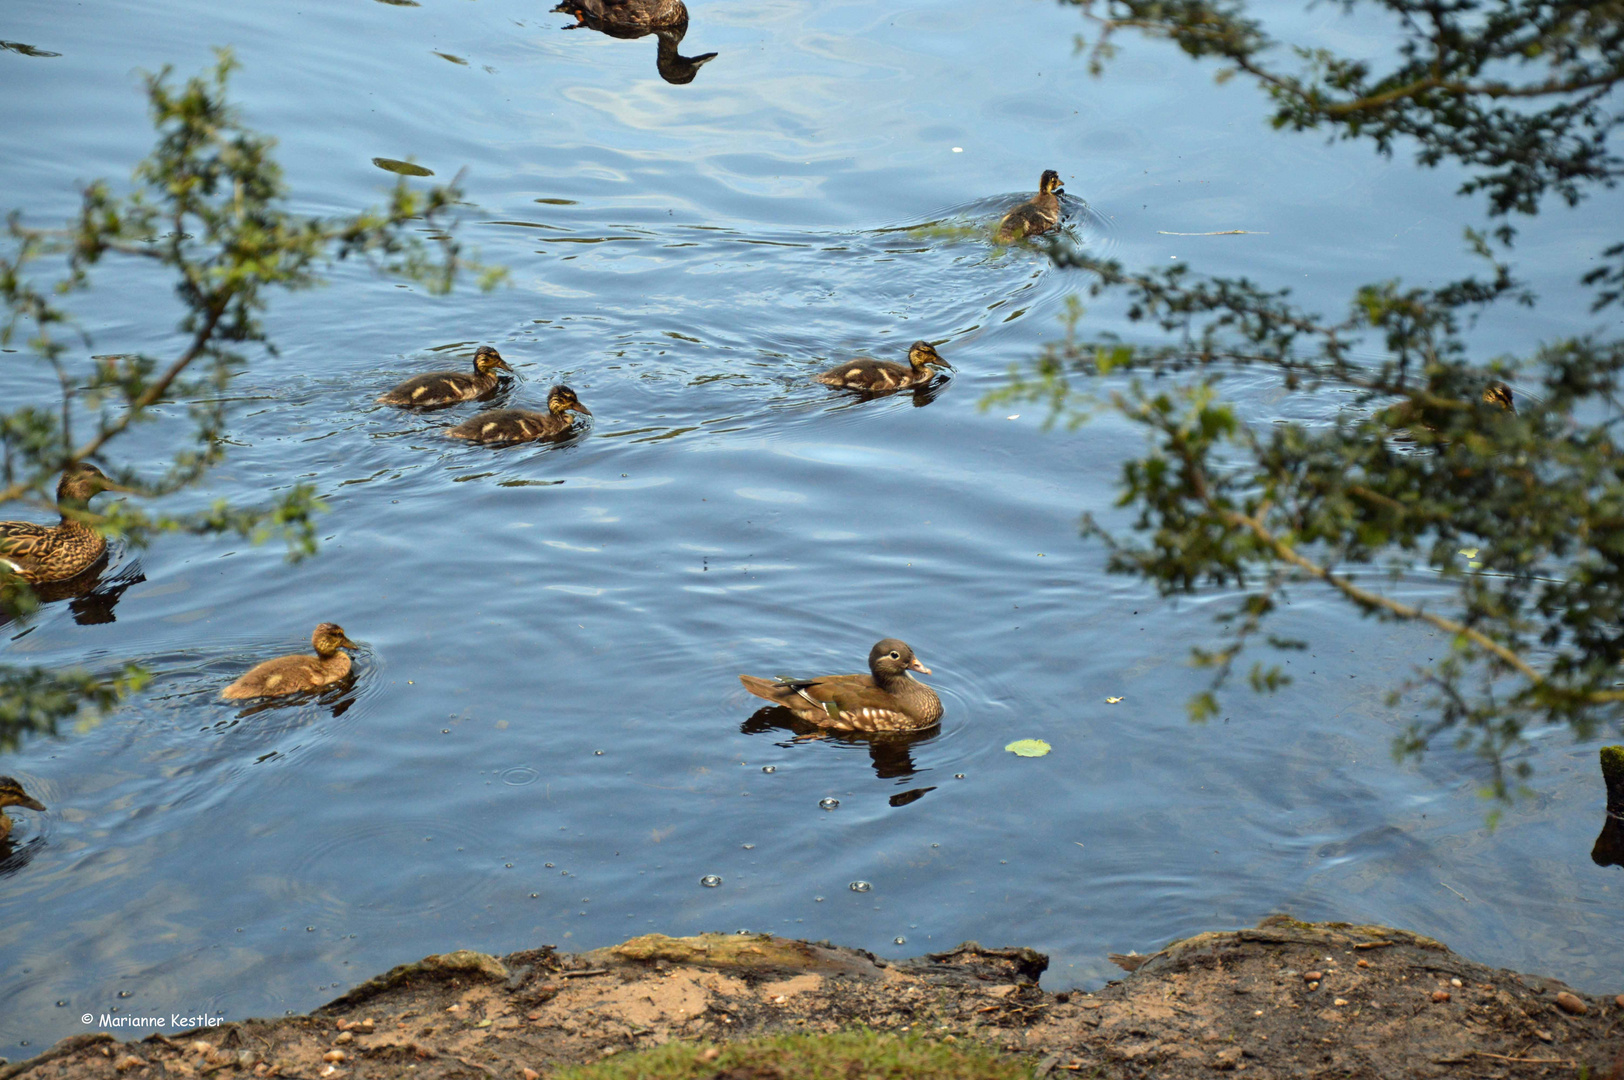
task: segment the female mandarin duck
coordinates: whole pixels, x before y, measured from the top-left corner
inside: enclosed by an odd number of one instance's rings
[[[1030,236],[1042,234],[1055,228],[1060,223],[1062,210],[1058,195],[1064,193],[1060,176],[1055,170],[1049,169],[1041,174],[1038,193],[1030,199],[1016,206],[1005,214],[997,230],[996,239],[1001,243],[1008,243]]]
[[[0,522],[0,562],[27,581],[36,584],[64,581],[75,577],[95,565],[106,553],[106,539],[95,529],[80,519],[89,515],[89,500],[99,492],[112,491],[140,494],[135,489],[115,483],[95,466],[87,462],[77,462],[65,470],[58,484],[56,501],[61,517],[59,524],[50,526],[18,521]]]
[[[873,393],[884,393],[926,385],[938,375],[938,369],[952,368],[927,341],[919,340],[909,347],[909,366],[863,357],[834,367],[816,376],[817,383]]]
[[[486,444],[503,444],[560,438],[570,433],[573,422],[570,412],[592,415],[590,410],[580,403],[574,391],[566,385],[556,385],[549,390],[547,413],[518,409],[501,409],[482,412],[467,421],[448,430],[446,436]]]
[[[754,695],[791,710],[799,718],[825,728],[847,731],[878,732],[915,731],[931,728],[939,723],[943,710],[938,696],[928,687],[914,679],[908,672],[932,673],[915,656],[908,644],[894,638],[878,641],[869,654],[870,673],[832,676],[805,680],[778,679],[772,680],[746,675],[738,676],[746,689]]]
[[[17,780],[8,776],[0,776],[0,845],[4,845],[7,841],[14,823],[4,812],[4,807],[16,805],[40,812],[48,810],[45,805],[28,795]]]
[[[316,627],[311,639],[316,655],[294,654],[280,657],[260,663],[226,687],[221,693],[221,699],[234,700],[285,695],[322,689],[349,676],[352,665],[351,658],[340,650],[359,648],[337,624],[325,622]]]
[[[479,398],[496,388],[500,377],[495,373],[498,369],[512,372],[511,368],[492,346],[480,346],[473,357],[474,373],[443,371],[419,375],[402,383],[377,399],[379,403],[402,407],[438,407]]]

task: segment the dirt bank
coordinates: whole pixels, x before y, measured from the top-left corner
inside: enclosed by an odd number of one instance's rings
[[[0,1068],[0,1080],[254,1076],[342,1080],[391,1077],[532,1080],[553,1070],[679,1039],[729,1041],[762,1033],[831,1031],[855,1025],[981,1043],[1026,1056],[1038,1076],[1191,1077],[1232,1070],[1258,1076],[1471,1077],[1624,1076],[1624,999],[1576,994],[1558,982],[1472,964],[1430,939],[1383,927],[1301,923],[1276,915],[1252,930],[1206,933],[1174,943],[1098,993],[1046,992],[1037,985],[1048,960],[1030,949],[984,949],[974,943],[912,960],[887,963],[861,951],[759,935],[650,936],[576,956],[543,948],[496,958],[466,951],[430,957],[369,981],[308,1016],[227,1024],[191,1034],[120,1043],[104,1033],[77,1036],[30,1060]]]

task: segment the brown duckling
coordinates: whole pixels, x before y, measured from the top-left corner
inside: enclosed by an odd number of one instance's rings
[[[1413,399],[1404,399],[1388,407],[1379,415],[1394,429],[1419,427],[1436,434],[1448,426],[1448,416],[1442,409],[1430,409]],[[1513,415],[1517,412],[1512,389],[1506,384],[1497,380],[1487,383],[1480,396],[1480,401],[1485,405],[1491,405]],[[1401,431],[1396,436],[1402,440],[1414,438],[1414,431]]]
[[[685,28],[688,21],[688,12],[683,0],[563,0],[552,11],[576,16],[577,22],[572,28],[587,26],[620,36],[633,31],[640,34],[681,25]]]
[[[861,357],[830,369],[816,376],[816,381],[822,384],[872,393],[883,393],[924,386],[937,376],[938,370],[952,368],[927,341],[920,340],[909,346],[909,366],[865,357]]]
[[[873,646],[868,658],[870,674],[839,675],[807,680],[767,679],[746,675],[738,676],[746,689],[752,694],[791,710],[797,717],[824,728],[866,732],[923,730],[937,725],[943,712],[940,700],[930,688],[914,679],[908,672],[931,673],[903,641],[886,638]]]
[[[433,408],[476,399],[496,388],[500,377],[495,373],[498,369],[513,372],[495,348],[482,344],[473,357],[474,373],[445,371],[422,374],[406,381],[376,399],[379,403],[401,407]]]
[[[294,654],[280,657],[260,663],[222,690],[221,699],[232,700],[284,695],[317,690],[342,680],[351,672],[351,658],[340,650],[359,648],[337,624],[325,622],[315,628],[311,639],[316,655]]]
[[[0,845],[6,843],[14,823],[4,812],[4,807],[16,805],[40,812],[46,812],[46,806],[26,793],[18,780],[8,776],[0,776]]]
[[[573,419],[569,414],[573,412],[591,416],[591,411],[581,403],[572,389],[564,385],[556,385],[549,390],[547,413],[518,409],[501,409],[485,411],[446,432],[446,436],[486,444],[504,444],[561,438],[571,431]]]
[[[996,238],[999,243],[1008,243],[1030,236],[1042,234],[1055,228],[1060,222],[1062,209],[1057,195],[1064,194],[1060,175],[1050,168],[1041,174],[1038,193],[1030,199],[1016,206],[1006,213],[998,226]]]
[[[95,529],[80,519],[89,514],[89,500],[104,490],[139,494],[135,489],[115,483],[95,466],[87,462],[77,462],[65,470],[57,486],[56,501],[61,517],[59,524],[50,526],[18,521],[0,522],[0,562],[30,583],[48,583],[71,579],[95,565],[106,553],[106,539]]]

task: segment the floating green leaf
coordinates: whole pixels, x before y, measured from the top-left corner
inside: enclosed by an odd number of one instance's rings
[[[1023,757],[1040,757],[1048,754],[1052,748],[1046,741],[1039,739],[1020,739],[1006,745],[1005,750]]]
[[[381,169],[405,176],[414,176],[425,177],[434,175],[433,171],[409,162],[383,157],[373,157],[372,164]]]

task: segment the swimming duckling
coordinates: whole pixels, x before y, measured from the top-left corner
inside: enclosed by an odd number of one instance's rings
[[[1414,399],[1404,399],[1386,408],[1379,414],[1390,428],[1395,430],[1395,437],[1403,441],[1415,440],[1414,426],[1437,435],[1450,425],[1449,412],[1441,408],[1431,407]],[[1512,389],[1506,384],[1497,380],[1487,383],[1480,396],[1480,401],[1486,405],[1492,405],[1514,416],[1517,412]]]
[[[908,672],[932,673],[914,655],[908,644],[896,639],[884,639],[873,646],[868,658],[870,674],[839,675],[807,680],[767,679],[740,674],[740,681],[750,693],[791,710],[798,718],[825,728],[852,731],[911,731],[935,727],[944,712],[940,700],[929,687],[915,680]]]
[[[816,376],[816,381],[822,384],[872,393],[885,393],[897,390],[924,386],[937,376],[937,368],[952,369],[927,341],[919,340],[909,347],[909,366],[863,357],[834,367]]]
[[[474,373],[443,371],[420,375],[406,381],[376,399],[379,403],[402,407],[439,407],[482,397],[497,386],[499,379],[496,369],[513,371],[494,347],[482,344],[473,357]]]
[[[448,437],[486,444],[503,444],[559,438],[570,433],[573,421],[568,413],[575,412],[590,416],[592,412],[580,402],[572,389],[564,385],[556,385],[549,390],[547,413],[518,409],[501,409],[485,411],[445,432]]]
[[[689,15],[683,0],[563,0],[552,12],[573,15],[578,21],[571,28],[586,26],[606,32],[615,32],[617,37],[634,31],[639,35],[660,29],[674,27],[680,24],[686,27]]]
[[[95,565],[106,552],[106,540],[96,529],[79,519],[89,513],[89,500],[98,493],[112,491],[140,494],[135,489],[115,483],[95,466],[87,462],[78,462],[65,469],[57,487],[56,501],[61,517],[59,524],[51,526],[19,521],[0,522],[0,562],[30,583],[48,583],[71,579]]]
[[[4,811],[4,807],[16,805],[40,812],[48,810],[45,805],[28,795],[17,780],[8,776],[0,776],[0,846],[6,843],[14,824]]]
[[[1008,243],[1052,230],[1060,223],[1062,209],[1057,195],[1064,194],[1060,175],[1050,168],[1041,174],[1038,193],[1030,199],[1016,206],[1006,213],[998,226],[996,238],[999,243]]]
[[[337,624],[325,622],[316,627],[311,639],[316,655],[294,654],[280,657],[260,663],[222,690],[220,697],[227,700],[286,695],[320,689],[342,680],[351,672],[351,658],[340,650],[359,648]]]

